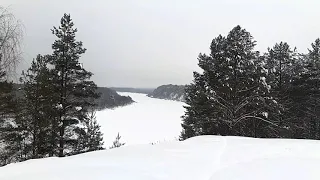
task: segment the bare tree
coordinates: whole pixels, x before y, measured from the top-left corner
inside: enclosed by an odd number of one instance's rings
[[[15,70],[15,68],[20,59],[21,55],[21,51],[20,44],[23,36],[22,25],[19,20],[17,20],[13,14],[9,12],[7,8],[0,7],[0,72],[4,73],[5,72],[9,72]]]
[[[20,44],[22,37],[22,28],[21,23],[6,9],[0,6],[0,166],[13,161],[13,157],[18,157],[17,151],[11,151],[10,148],[15,147],[13,148],[21,149],[20,145],[22,141],[19,141],[20,137],[20,134],[13,134],[12,131],[13,128],[7,120],[14,116],[16,105],[12,91],[13,91],[13,83],[8,81],[10,74],[14,71],[16,66],[20,59],[21,53],[20,48]]]

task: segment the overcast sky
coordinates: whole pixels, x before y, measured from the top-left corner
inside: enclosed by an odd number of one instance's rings
[[[88,50],[81,60],[86,68],[94,73],[93,80],[100,86],[143,87],[154,87],[164,84],[184,84],[192,82],[192,71],[197,70],[197,57],[200,52],[208,52],[209,46],[212,39],[220,34],[226,35],[233,27],[239,24],[250,32],[257,42],[257,50],[265,52],[267,48],[280,41],[286,41],[292,46],[296,46],[300,52],[305,52],[312,42],[320,36],[320,0],[314,0],[89,0],[0,0],[2,6],[8,7],[23,22],[25,29],[25,34],[23,46],[23,61],[20,65],[19,70],[27,68],[31,60],[38,54],[47,54],[52,52],[51,47],[54,37],[49,30],[54,26],[58,26],[63,13],[70,13],[75,25],[79,30],[77,38],[82,41]]]

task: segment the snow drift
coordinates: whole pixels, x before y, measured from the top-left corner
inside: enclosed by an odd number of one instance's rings
[[[212,180],[279,180],[289,179],[290,180],[320,180],[320,144],[318,141],[304,140],[259,139],[236,137],[206,136],[200,136],[181,142],[171,142],[154,145],[137,145],[127,146],[115,149],[93,152],[80,155],[63,158],[51,158],[35,160],[30,160],[22,163],[12,164],[0,168],[0,180],[6,180],[104,180],[108,179],[113,180]]]

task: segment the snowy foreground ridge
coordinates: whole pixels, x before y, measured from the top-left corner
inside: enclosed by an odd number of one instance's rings
[[[236,137],[202,136],[197,137],[181,142],[173,142],[154,145],[135,145],[123,147],[116,149],[95,152],[64,158],[51,158],[36,160],[32,160],[21,163],[8,165],[4,167],[0,168],[0,180],[236,180],[287,180],[320,180],[320,142],[316,141],[300,140],[291,140],[259,139]]]

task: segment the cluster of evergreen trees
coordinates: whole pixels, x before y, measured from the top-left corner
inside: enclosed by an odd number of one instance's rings
[[[231,30],[227,36],[220,35],[212,40],[210,47],[210,54],[200,54],[198,58],[198,65],[203,71],[202,73],[194,72],[194,80],[186,89],[186,111],[183,117],[181,140],[200,135],[224,135],[258,137],[297,138],[320,139],[320,38],[313,43],[307,54],[301,54],[284,42],[277,43],[264,54],[254,50],[255,44],[256,43],[250,33],[238,26]]]
[[[96,121],[93,109],[96,100],[99,96],[96,91],[97,87],[95,83],[90,80],[92,73],[84,69],[79,59],[86,50],[80,41],[76,41],[76,34],[77,30],[69,15],[65,14],[61,20],[61,24],[58,28],[54,27],[51,31],[57,38],[52,45],[53,53],[50,55],[39,55],[33,60],[30,68],[26,71],[22,73],[21,83],[23,84],[20,89],[20,96],[16,96],[13,84],[4,79],[5,71],[0,72],[0,148],[0,166],[13,162],[21,161],[33,158],[40,158],[53,156],[57,156],[61,157],[91,151],[102,149],[103,142],[100,127]]]

